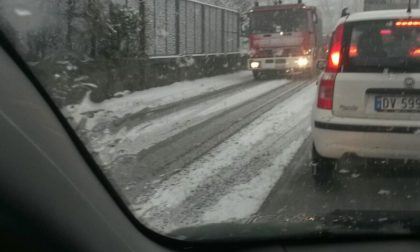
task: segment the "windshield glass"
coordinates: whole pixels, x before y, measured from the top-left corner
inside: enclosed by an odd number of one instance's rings
[[[296,32],[303,32],[308,31],[308,12],[300,9],[295,9],[291,8],[291,9],[271,11],[256,11],[250,14],[251,24],[251,33],[255,33],[257,34],[261,33]]]
[[[319,237],[418,234],[420,215],[420,12],[414,5],[409,19],[404,2],[399,10],[364,12],[378,5],[366,5],[359,1],[283,1],[284,10],[280,10],[278,1],[260,1],[257,7],[254,0],[65,0],[0,0],[0,29],[48,93],[128,207],[141,224],[159,233],[176,239],[205,241]],[[349,18],[340,19],[343,7],[348,7]],[[376,1],[384,4],[376,9],[387,8],[387,1]]]
[[[377,71],[381,72],[385,70],[389,71],[420,72],[420,27],[405,26],[396,26],[397,20],[389,20],[387,21],[378,21],[357,23],[349,25],[349,38],[348,63],[346,66],[346,71],[365,72]]]

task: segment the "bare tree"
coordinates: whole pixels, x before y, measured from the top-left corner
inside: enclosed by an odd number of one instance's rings
[[[72,39],[73,29],[72,24],[74,16],[75,6],[75,1],[73,0],[67,0],[66,13],[67,30],[66,37],[66,46],[68,50],[72,50]]]

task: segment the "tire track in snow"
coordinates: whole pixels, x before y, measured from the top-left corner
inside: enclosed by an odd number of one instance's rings
[[[257,85],[263,84],[266,82],[262,81],[249,80],[245,82],[239,83],[220,89],[215,90],[179,101],[168,104],[162,105],[162,106],[150,109],[146,109],[133,114],[128,115],[113,122],[116,131],[117,130],[123,128],[130,128],[134,127],[143,121],[150,120],[168,115],[189,107],[191,107],[204,102],[213,100],[217,98],[223,99],[222,98],[242,91],[253,87]]]
[[[153,198],[149,199],[141,196],[137,199],[138,205],[134,206],[137,216],[145,222],[163,232],[169,232],[175,229],[195,225],[227,221],[233,217],[245,218],[257,211],[282,173],[282,169],[285,167],[308,134],[310,108],[313,100],[314,87],[312,86],[294,95],[252,123],[237,134],[185,169],[172,177],[155,193]],[[256,178],[266,182],[260,190],[247,187],[247,193],[242,192],[244,185],[255,183]],[[245,204],[242,213],[234,212],[236,208],[247,199],[251,199]],[[254,190],[258,194],[253,198]]]
[[[251,100],[253,100],[287,86],[291,83],[284,80],[278,81],[270,81],[252,87],[231,95],[216,98],[212,101],[205,101],[201,104],[184,109],[160,118],[144,121],[131,128],[124,128],[117,132],[107,132],[101,137],[90,143],[91,147],[98,153],[99,161],[105,166],[110,167],[115,164],[119,166],[120,157],[137,155],[141,159],[134,162],[140,163],[144,160],[143,156],[153,156],[156,151],[167,145],[173,145],[174,139],[186,133],[190,133],[192,129],[199,127],[216,117],[247,103]],[[157,156],[166,156],[159,153]],[[158,165],[152,164],[153,168]],[[158,157],[157,162],[162,159]]]
[[[156,188],[160,188],[161,183],[176,173],[181,171],[187,166],[205,154],[269,110],[292,95],[305,87],[312,82],[306,81],[283,83],[285,84],[278,83],[276,88],[262,94],[253,98],[221,112],[194,126],[190,127],[182,126],[186,129],[168,138],[148,149],[138,153],[135,156],[129,157],[128,161],[121,158],[115,166],[115,169],[111,169],[111,176],[125,189],[124,193],[131,202],[138,194],[147,195],[151,195]]]

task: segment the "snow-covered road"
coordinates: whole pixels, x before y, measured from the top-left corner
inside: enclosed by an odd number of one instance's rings
[[[204,227],[214,224],[277,224],[282,227],[288,224],[306,223],[321,217],[336,218],[338,208],[351,213],[365,210],[369,214],[378,210],[401,211],[420,209],[420,174],[417,162],[410,166],[367,167],[365,163],[345,160],[340,161],[334,186],[325,190],[316,187],[312,179],[310,165],[311,161],[310,116],[312,104],[316,96],[316,86],[313,81],[294,80],[290,81],[280,80],[250,81],[250,74],[240,84],[230,80],[231,85],[216,92],[208,88],[194,94],[185,99],[180,98],[171,109],[158,110],[150,114],[139,114],[134,108],[145,101],[124,101],[125,97],[137,96],[139,100],[146,95],[141,92],[106,101],[108,112],[98,112],[98,104],[94,104],[88,114],[75,112],[74,118],[83,117],[86,132],[83,136],[99,163],[108,165],[102,167],[117,187],[135,215],[141,222],[155,231],[182,239],[195,227]],[[162,97],[174,87],[168,86],[155,90],[155,97]],[[117,112],[125,102],[133,111],[119,117]],[[176,84],[184,87],[198,83],[209,83],[209,78],[190,82]]]
[[[176,112],[163,117],[158,118],[141,122],[132,127],[123,127],[116,131],[112,132],[111,130],[106,134],[96,135],[94,140],[91,143],[91,148],[98,154],[102,164],[108,165],[117,158],[122,155],[133,155],[177,134],[202,122],[226,110],[236,106],[261,95],[269,92],[282,86],[288,82],[284,80],[274,80],[241,91],[232,95],[226,96],[222,95]]]
[[[311,105],[314,99],[315,85],[311,85],[302,90],[257,119],[202,157],[160,184],[152,195],[139,195],[133,205],[137,217],[161,232],[167,233],[179,228],[206,224],[245,220],[257,211],[281,175],[284,168],[290,161],[297,150],[309,134],[309,117]]]
[[[65,112],[78,126],[83,128],[83,136],[96,159],[120,190],[136,216],[140,221],[158,232],[168,233],[181,228],[214,223],[245,221],[258,212],[261,207],[297,151],[310,134],[310,116],[311,106],[314,101],[316,87],[313,81],[301,80],[280,80],[250,81],[251,75],[242,72],[222,77],[216,77],[189,82],[177,83],[171,86],[129,94],[122,95],[99,104],[92,104],[87,97],[82,104],[67,107]],[[156,108],[173,104],[178,104],[164,113],[154,112],[149,116],[139,116],[138,112],[148,108]],[[211,88],[210,83],[222,80]],[[190,102],[196,96],[198,101]],[[125,106],[128,111],[121,111]]]

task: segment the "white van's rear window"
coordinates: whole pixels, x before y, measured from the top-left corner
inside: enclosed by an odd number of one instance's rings
[[[347,26],[347,37],[345,49],[346,59],[344,63],[344,70],[348,72],[377,72],[385,71],[408,72],[420,72],[420,21],[391,20],[385,21],[375,21],[354,23]]]

